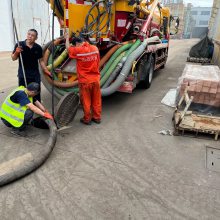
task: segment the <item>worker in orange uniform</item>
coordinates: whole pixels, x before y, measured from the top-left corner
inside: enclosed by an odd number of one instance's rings
[[[92,45],[80,38],[75,37],[71,43],[75,46],[70,46],[68,33],[66,35],[66,48],[68,51],[69,57],[76,60],[77,73],[79,85],[80,93],[80,98],[84,113],[84,117],[80,119],[80,122],[87,125],[91,125],[91,121],[96,122],[94,123],[101,124],[101,117],[102,105],[101,101],[100,78],[100,74],[99,67],[100,57],[98,48],[96,46]]]

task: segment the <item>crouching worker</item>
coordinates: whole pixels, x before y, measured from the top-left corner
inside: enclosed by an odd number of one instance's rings
[[[6,98],[1,107],[0,112],[0,117],[3,122],[7,127],[11,127],[12,129],[11,133],[22,136],[26,136],[24,131],[26,127],[26,126],[32,118],[34,113],[49,119],[53,119],[52,115],[47,112],[45,108],[38,100],[34,98],[40,91],[40,85],[34,82],[29,84],[26,89],[24,86],[21,86],[16,89]]]

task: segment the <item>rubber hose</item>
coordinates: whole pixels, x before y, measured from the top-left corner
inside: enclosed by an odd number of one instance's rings
[[[110,67],[111,65],[114,61],[120,54],[126,50],[128,50],[132,45],[133,44],[129,43],[125,45],[124,45],[117,50],[112,56],[105,66],[101,72],[101,77],[103,77],[103,76]]]
[[[100,66],[99,64],[100,70],[103,66],[109,59],[115,51],[124,45],[128,44],[129,43],[134,43],[135,41],[136,40],[132,40],[124,42],[123,42],[114,46],[104,55],[100,61]]]
[[[55,0],[50,0],[51,10],[55,9],[54,12],[55,14],[58,18],[63,19],[64,17],[60,12],[56,6],[55,2],[53,1]],[[54,6],[55,4],[55,8]]]
[[[42,82],[46,89],[51,93],[52,93],[52,86],[50,85],[45,77],[45,76],[44,72],[43,72],[41,67],[39,63],[39,70],[41,77]],[[45,51],[47,50],[50,45],[52,41],[49,42],[45,45],[42,47],[43,51],[44,56],[45,55]],[[60,99],[62,96],[54,90],[54,94],[57,99]]]
[[[56,92],[63,96],[64,95],[67,93],[71,92],[78,93],[79,92],[79,88],[74,88],[67,90],[56,88],[55,87]]]
[[[60,89],[56,87],[54,87],[54,94],[57,99],[61,99],[63,95],[64,95],[68,92],[73,92],[78,93],[79,89],[80,88],[74,88],[64,89],[66,88]],[[47,80],[45,76],[45,74],[42,78],[42,82],[46,88],[51,94],[52,92],[52,86]],[[40,69],[41,74],[42,76],[42,72]]]
[[[56,58],[53,63],[54,68],[55,68],[60,65],[60,64],[64,62],[64,59],[65,61],[68,56],[68,53],[66,49],[59,55],[60,56]],[[47,67],[50,72],[52,68],[52,63],[47,66]]]
[[[62,82],[59,81],[57,76],[56,75],[55,73],[54,76],[54,80],[51,79],[48,75],[44,74],[44,76],[46,79],[50,84],[60,88],[67,89],[67,92],[69,88],[70,90],[68,91],[73,91],[71,90],[73,86],[74,87],[78,85],[78,80],[74,80],[76,81],[70,83]],[[53,54],[50,54],[50,58],[52,55]]]
[[[110,57],[119,47],[120,49],[121,45],[116,45],[114,46],[104,55],[100,61],[99,68],[101,69],[103,66],[107,61],[107,59],[108,61]]]
[[[108,79],[102,87],[103,89],[107,88],[116,77],[117,76],[119,72],[122,68],[126,60],[128,55],[130,54],[132,50],[136,49],[136,45],[134,49],[133,47],[133,49],[126,52],[126,57],[123,57],[118,64],[114,70],[111,74]]]
[[[118,64],[115,69],[112,73],[108,79],[102,87],[102,89],[103,89],[107,88],[116,77],[121,69],[122,69],[123,65],[124,62],[122,60],[125,60],[122,58],[121,60]]]
[[[108,13],[108,17],[110,14],[108,9],[108,5],[107,5],[105,0],[100,0],[102,1],[94,1],[94,3],[90,9],[89,10],[86,16],[85,21],[85,29],[86,33],[81,33],[84,34],[88,36],[91,36],[99,32],[105,28],[105,26],[108,26],[109,24],[109,17],[105,25],[104,24],[102,28],[100,28],[100,26],[104,20],[106,14]],[[92,11],[96,6],[98,13],[98,15],[94,21],[89,24],[89,16],[90,16]],[[106,7],[105,6],[106,10],[103,14],[100,13],[99,6],[102,2]],[[92,30],[88,31],[95,25],[93,24],[97,23],[96,28],[96,30]],[[100,20],[101,18],[102,16],[102,20]]]
[[[41,74],[44,78],[45,77],[48,82],[52,85],[57,86],[55,87],[66,88],[70,88],[74,87],[78,85],[78,80],[75,81],[70,83],[59,82],[58,79],[54,73],[55,81],[53,81],[50,77],[43,73],[43,72],[42,70]],[[43,47],[44,54],[43,57],[44,62],[47,63],[51,54],[49,51],[48,47],[49,47],[52,41],[50,42]],[[57,39],[54,41],[54,45],[58,45],[62,39]],[[41,66],[39,66],[39,69],[41,69]],[[44,80],[43,83],[44,85]]]
[[[120,54],[114,61],[103,77],[101,78],[100,85],[102,87],[108,79],[111,74],[114,70],[120,61],[125,55],[125,52],[124,52]]]
[[[52,93],[52,85],[50,85],[44,76],[44,75],[40,69],[41,76],[42,75],[43,75],[42,80],[42,82],[46,89],[51,93]],[[62,95],[61,95],[54,90],[54,94],[57,99],[61,99],[62,97]]]
[[[124,52],[119,55],[114,61],[103,77],[101,79],[101,88],[103,85],[107,80],[110,76],[112,72],[113,72],[117,65],[123,57],[125,58],[122,61],[124,63],[129,55],[141,44],[141,41],[139,40],[137,40],[130,48],[126,53]],[[123,56],[125,55],[125,57]]]
[[[138,39],[131,47],[126,53],[126,60],[127,58],[132,52],[138,48],[141,43],[142,42]]]
[[[159,40],[159,39],[156,35],[155,37],[149,38],[144,40],[139,47],[130,54],[125,63],[119,75],[115,81],[107,88],[103,89],[101,89],[102,96],[107,96],[115,92],[122,84],[125,80],[128,75],[129,75],[131,67],[132,67],[133,61],[135,61],[144,51],[145,50],[148,43],[153,41]]]
[[[0,186],[2,186],[8,184],[25,176],[29,174],[41,166],[47,159],[51,153],[56,143],[57,135],[57,129],[55,124],[54,121],[48,119],[46,120],[45,120],[49,128],[49,132],[50,132],[48,140],[45,146],[38,150],[40,151],[33,152],[29,152],[23,155],[8,161],[4,162],[0,164]]]
[[[47,48],[43,54],[43,60],[46,65],[48,63],[48,59],[50,55],[50,52],[48,48]]]
[[[55,5],[57,9],[61,15],[62,16],[64,17],[64,11],[62,6],[60,0],[54,0]]]
[[[42,82],[43,84],[50,93],[52,93],[52,85],[50,84],[49,83],[46,78],[46,76],[42,70],[40,64],[39,67],[40,74],[42,77]],[[59,89],[57,93],[56,88],[55,86],[54,90],[54,94],[57,99],[61,99],[63,95],[64,94],[60,94]],[[45,52],[51,43],[53,41],[49,42],[43,47],[43,53]]]
[[[73,92],[78,93],[79,89],[78,87],[72,88],[63,88],[61,89],[57,87],[54,87],[54,93],[55,97],[59,99],[68,92]],[[58,81],[53,81],[50,77],[44,74],[42,78],[42,81],[44,85],[50,93],[52,93],[52,82],[56,82]],[[40,71],[41,75],[43,74],[41,68]],[[56,75],[55,78],[57,79]],[[50,81],[51,83],[49,83]]]
[[[49,48],[52,43],[52,41],[49,42],[45,45],[44,45],[42,49],[43,49],[43,60],[45,63],[46,65],[48,62],[48,60],[51,52],[50,52]],[[56,46],[60,44],[63,39],[62,38],[58,38],[54,40],[54,46]]]
[[[74,87],[78,85],[78,80],[74,80],[76,81],[70,83],[62,82],[59,81],[57,76],[56,75],[55,73],[54,76],[54,80],[51,79],[48,75],[44,74],[44,78],[49,82],[49,84],[56,86],[54,87],[64,88],[62,89],[67,89],[68,92],[68,89],[73,89],[71,88]],[[50,58],[52,55],[53,54],[50,54]],[[73,90],[69,90],[71,91]],[[47,53],[47,50],[46,51]]]

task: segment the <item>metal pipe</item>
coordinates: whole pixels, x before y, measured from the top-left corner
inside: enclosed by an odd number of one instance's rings
[[[157,0],[155,0],[152,5],[149,16],[148,17],[141,30],[141,34],[145,36],[146,36],[147,31],[153,16],[153,14],[157,6],[159,1]]]
[[[25,69],[24,67],[22,54],[21,52],[19,55],[22,68],[23,76],[25,84],[26,89],[27,87],[27,83]],[[13,24],[15,33],[17,40],[17,44],[19,48],[20,46],[18,35],[16,25],[14,18],[13,19]]]
[[[52,79],[54,82],[54,74],[55,76],[54,69],[54,23],[55,11],[54,13],[55,9],[55,3],[54,5],[53,11],[52,24],[52,72],[51,70],[52,74]],[[54,117],[54,86],[52,83],[52,101],[51,99],[52,103],[52,114]]]

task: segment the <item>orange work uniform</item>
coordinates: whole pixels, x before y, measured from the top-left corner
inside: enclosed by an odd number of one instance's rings
[[[101,102],[100,79],[100,75],[99,66],[100,58],[98,48],[95,46],[91,45],[87,42],[83,42],[83,44],[79,46],[71,46],[69,49],[69,57],[75,59],[76,59],[77,74],[78,78],[80,93],[80,99],[83,106],[84,116],[84,122],[90,122],[92,118],[96,120],[101,120],[102,103]]]

